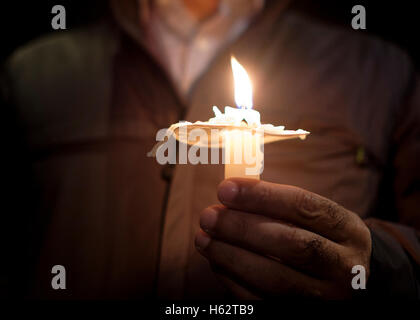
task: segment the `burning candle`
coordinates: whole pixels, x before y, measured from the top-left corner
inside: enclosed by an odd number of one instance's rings
[[[263,138],[258,130],[251,130],[261,126],[260,117],[260,113],[252,108],[253,104],[252,97],[252,85],[249,77],[246,71],[234,57],[231,57],[231,65],[234,79],[235,97],[235,102],[238,108],[225,107],[225,116],[233,120],[234,126],[246,126],[249,130],[230,129],[225,132],[224,139],[225,146],[224,151],[225,175],[225,179],[231,177],[241,177],[259,179],[262,171],[264,154],[263,151]]]
[[[252,109],[253,104],[252,97],[252,84],[246,71],[234,57],[231,57],[231,65],[234,78],[235,98],[237,108],[226,106],[223,114],[217,107],[213,106],[214,117],[205,122],[197,121],[193,123],[184,121],[171,125],[169,129],[160,130],[155,138],[158,142],[148,154],[148,156],[155,156],[160,164],[168,163],[174,163],[177,156],[171,153],[176,147],[173,137],[185,145],[184,153],[180,153],[181,163],[187,163],[186,145],[192,146],[194,164],[200,163],[207,164],[207,151],[199,154],[205,156],[197,160],[196,153],[197,148],[223,148],[223,162],[225,166],[225,178],[234,177],[241,177],[259,179],[263,168],[264,154],[263,150],[264,144],[295,138],[305,139],[309,132],[301,129],[295,130],[285,130],[284,126],[275,126],[271,124],[261,124],[259,112]],[[216,162],[211,164],[219,164],[217,152]],[[168,156],[164,155],[167,150]]]

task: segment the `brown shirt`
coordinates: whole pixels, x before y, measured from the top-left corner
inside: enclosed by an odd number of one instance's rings
[[[154,144],[156,131],[182,118],[189,120],[204,120],[210,118],[212,105],[233,105],[233,82],[229,66],[230,55],[234,54],[246,68],[254,82],[254,106],[261,113],[263,122],[282,124],[291,129],[304,128],[312,132],[306,141],[285,141],[266,146],[263,180],[299,186],[329,198],[367,219],[374,236],[373,264],[380,266],[376,275],[389,274],[384,286],[389,294],[416,295],[420,247],[416,228],[420,228],[418,156],[420,152],[420,112],[416,76],[409,58],[399,50],[380,40],[308,20],[272,1],[241,37],[214,60],[209,69],[194,87],[188,99],[181,101],[163,72],[148,54],[115,25],[104,23],[90,28],[47,37],[18,51],[8,63],[9,100],[13,107],[24,148],[13,141],[10,145],[11,155],[26,155],[8,160],[9,173],[10,189],[8,195],[20,217],[9,228],[17,231],[21,225],[27,225],[31,232],[12,232],[12,239],[22,237],[22,248],[32,247],[28,254],[19,257],[36,265],[36,273],[27,277],[35,280],[28,290],[33,295],[63,298],[102,297],[146,297],[152,295],[157,285],[159,297],[219,297],[226,292],[215,280],[206,262],[194,251],[192,238],[198,226],[198,212],[216,201],[216,187],[223,177],[223,167],[214,165],[177,165],[172,179],[167,207],[165,201],[166,180],[161,178],[162,167],[146,155]],[[52,265],[63,264],[68,272],[68,290],[54,291],[50,287]],[[21,189],[13,172],[19,172],[27,185],[33,187]],[[396,273],[403,288],[393,287]],[[23,175],[22,165],[31,174]]]

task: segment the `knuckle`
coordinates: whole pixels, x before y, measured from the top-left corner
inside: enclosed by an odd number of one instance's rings
[[[344,209],[339,205],[333,202],[328,202],[325,209],[326,215],[329,220],[331,224],[331,228],[335,229],[336,230],[343,230],[347,224],[348,217]]]
[[[309,192],[307,192],[301,189],[297,189],[295,193],[295,200],[294,198],[296,208],[297,208],[299,213],[300,213],[306,218],[317,218],[319,215],[319,211],[316,209],[318,209],[316,205],[314,196]]]
[[[302,256],[306,259],[312,259],[321,257],[325,254],[323,250],[324,246],[323,240],[319,238],[314,237],[312,238],[302,239],[301,242],[300,252]]]
[[[329,219],[330,217],[330,220],[335,221],[339,218],[340,214],[340,210],[339,205],[333,202],[329,202],[328,200],[328,202],[324,204],[324,211],[326,214]]]
[[[311,239],[305,240],[303,243],[303,247],[304,251],[310,253],[311,255],[316,254],[319,252],[322,246],[322,240],[321,240],[317,238],[313,238]]]
[[[308,195],[303,192],[302,190],[298,189],[297,188],[295,195],[295,200],[296,206],[298,209],[305,210],[308,206],[309,198],[308,200]]]
[[[321,254],[324,247],[324,244],[322,239],[316,236],[310,237],[303,236],[299,233],[297,229],[291,233],[290,238],[291,241],[296,244],[296,257],[306,261],[316,257]]]
[[[309,192],[302,190],[297,190],[295,196],[295,200],[296,206],[298,210],[306,219],[321,220],[329,225],[329,227],[333,229],[340,230],[344,229],[347,224],[348,220],[348,216],[345,209],[336,203],[332,201],[317,196]]]
[[[339,252],[333,249],[327,245],[326,240],[322,238],[314,237],[303,241],[301,252],[302,261],[306,262],[304,267],[312,269],[317,269],[321,276],[329,276],[326,270],[318,269],[322,266],[327,265],[334,269],[340,265],[341,261],[341,256]]]

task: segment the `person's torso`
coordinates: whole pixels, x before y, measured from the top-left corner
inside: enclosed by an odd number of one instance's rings
[[[43,197],[41,207],[49,222],[40,260],[40,279],[49,278],[50,264],[67,264],[75,283],[74,296],[147,296],[152,293],[159,264],[159,295],[166,297],[193,297],[218,296],[223,290],[216,282],[206,262],[195,253],[192,238],[198,227],[198,214],[203,208],[217,202],[216,187],[223,178],[223,165],[177,165],[173,176],[166,213],[162,214],[166,183],[161,175],[163,167],[145,155],[154,146],[156,131],[180,120],[184,106],[187,110],[184,121],[206,120],[211,117],[211,105],[233,105],[233,82],[229,65],[232,53],[247,70],[254,84],[254,106],[261,114],[262,122],[283,125],[291,129],[301,128],[312,132],[306,141],[294,140],[274,143],[266,146],[262,179],[278,183],[295,185],[325,196],[364,217],[370,215],[377,198],[379,185],[387,160],[394,113],[401,102],[409,79],[409,63],[405,55],[385,43],[306,21],[304,17],[286,12],[278,17],[269,12],[265,18],[257,21],[240,39],[218,56],[195,86],[187,103],[181,102],[157,65],[126,36],[116,36],[115,44],[111,45],[105,30],[66,36],[51,43],[49,52],[41,46],[15,57],[13,73],[16,87],[17,105],[34,157],[30,160]],[[76,54],[59,51],[68,45],[69,40]],[[90,47],[77,48],[88,43],[102,53],[98,57]],[[42,60],[46,56],[54,57],[58,61]],[[42,70],[48,65],[53,67],[49,73]],[[60,47],[60,41],[68,41],[65,46]]]

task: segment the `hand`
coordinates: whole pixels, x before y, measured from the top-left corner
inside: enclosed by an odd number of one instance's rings
[[[222,204],[206,208],[201,214],[200,221],[201,229],[196,236],[196,246],[199,252],[208,259],[214,271],[220,275],[224,281],[235,294],[243,298],[263,298],[279,296],[295,296],[318,297],[328,299],[350,298],[354,292],[351,285],[353,265],[361,265],[365,267],[367,281],[371,251],[371,242],[370,231],[362,220],[356,215],[330,200],[300,188],[247,179],[234,178],[222,182],[218,189],[218,197]]]

